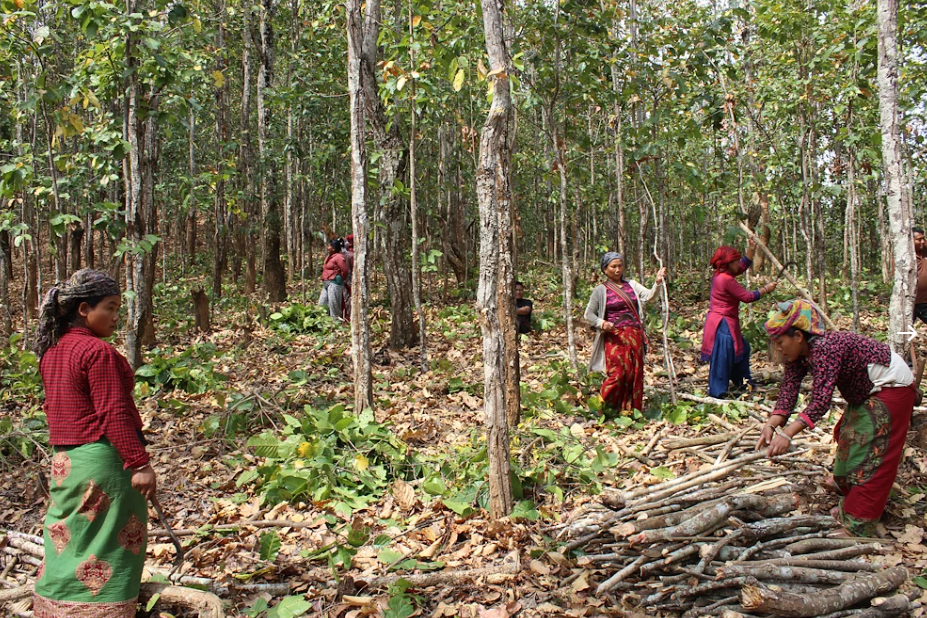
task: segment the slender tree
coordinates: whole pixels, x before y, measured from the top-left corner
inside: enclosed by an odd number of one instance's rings
[[[368,241],[370,233],[366,202],[367,176],[367,158],[365,146],[365,103],[361,80],[361,64],[363,56],[363,19],[361,11],[361,0],[347,0],[348,81],[351,119],[351,167],[352,191],[351,196],[352,226],[354,237],[354,261],[352,277],[351,315],[352,355],[354,370],[354,393],[355,411],[373,407],[372,375],[370,353],[368,274]]]
[[[897,18],[898,0],[877,0],[878,39],[878,74],[880,121],[882,144],[883,172],[888,213],[891,230],[894,261],[894,284],[890,304],[890,344],[895,352],[904,354],[907,338],[903,333],[911,330],[915,290],[915,262],[912,236],[913,214],[908,203],[903,198],[902,150],[898,98]]]
[[[480,269],[477,302],[483,338],[484,388],[484,404],[489,462],[490,504],[493,518],[505,517],[512,511],[514,501],[510,477],[510,455],[506,400],[506,357],[505,340],[499,318],[498,306],[499,300],[500,249],[507,245],[499,241],[500,221],[509,215],[511,195],[510,177],[509,136],[512,104],[503,34],[502,12],[498,0],[482,0],[483,26],[490,66],[489,77],[492,81],[492,102],[487,119],[482,128],[477,179],[477,193],[480,210]],[[511,291],[502,297],[512,303]]]

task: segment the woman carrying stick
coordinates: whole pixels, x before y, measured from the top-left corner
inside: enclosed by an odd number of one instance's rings
[[[121,298],[118,284],[106,273],[85,268],[76,272],[67,282],[51,287],[42,305],[36,347],[46,398],[44,407],[49,425],[49,443],[54,446],[50,475],[50,500],[44,527],[45,559],[35,584],[34,618],[134,618],[146,550],[148,517],[146,499],[155,497],[157,482],[141,432],[142,422],[133,399],[134,374],[125,358],[105,341],[117,328]]]
[[[607,252],[601,257],[600,266],[607,280],[593,290],[584,316],[586,321],[597,330],[589,367],[590,372],[605,371],[606,375],[601,388],[601,396],[605,405],[613,411],[618,412],[641,409],[643,402],[643,385],[644,355],[646,338],[642,321],[643,303],[653,297],[666,272],[665,267],[659,270],[653,288],[647,289],[636,281],[624,279],[623,256],[615,252]]]
[[[709,397],[722,397],[727,394],[731,380],[735,382],[735,388],[741,388],[745,383],[752,384],[749,364],[750,346],[743,337],[740,330],[739,309],[740,303],[753,303],[776,289],[777,284],[774,280],[756,291],[748,291],[735,279],[752,265],[752,259],[756,249],[756,242],[750,239],[745,257],[732,247],[722,246],[717,249],[710,263],[715,271],[711,284],[709,309],[705,324],[701,354],[701,362],[710,362],[709,379]]]
[[[835,386],[847,402],[846,412],[835,427],[834,435],[838,445],[833,472],[835,489],[843,496],[840,505],[831,513],[842,522],[849,535],[873,537],[875,525],[883,514],[901,459],[915,400],[914,376],[902,358],[884,344],[851,332],[825,331],[822,316],[812,304],[803,299],[779,304],[780,312],[765,323],[765,328],[785,359],[785,371],[776,406],[758,441],[757,450],[767,446],[767,456],[772,457],[786,453],[793,437],[806,428],[813,428],[830,409]],[[813,378],[810,402],[796,420],[787,423],[796,405],[801,381],[810,372]]]

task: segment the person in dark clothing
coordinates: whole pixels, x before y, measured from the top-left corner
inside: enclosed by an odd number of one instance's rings
[[[517,330],[518,334],[530,334],[533,330],[531,319],[533,308],[533,304],[531,300],[524,298],[524,284],[516,280],[515,287]]]
[[[922,228],[913,226],[912,231],[914,244],[916,255],[916,264],[917,280],[914,310],[914,320],[920,319],[922,322],[927,323],[927,239]]]

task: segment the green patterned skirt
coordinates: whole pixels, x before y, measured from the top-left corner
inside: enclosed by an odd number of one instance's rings
[[[57,447],[51,464],[49,505],[44,528],[45,559],[36,584],[34,603],[34,618],[134,618],[147,545],[147,505],[143,496],[131,486],[131,472],[123,469],[123,463],[116,450],[108,441],[102,441],[75,447]]]

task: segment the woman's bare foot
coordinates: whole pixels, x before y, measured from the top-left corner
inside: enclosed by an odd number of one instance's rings
[[[828,475],[824,480],[819,483],[819,486],[823,488],[827,492],[833,494],[838,494],[840,493],[835,484],[833,475]]]

